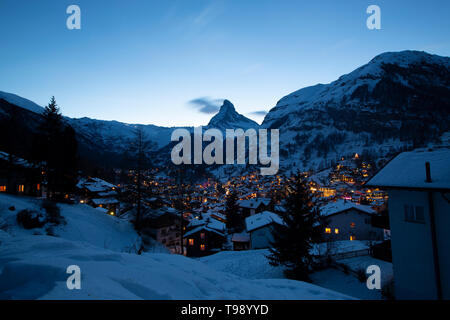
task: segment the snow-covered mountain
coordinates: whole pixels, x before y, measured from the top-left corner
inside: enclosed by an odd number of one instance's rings
[[[150,140],[152,149],[155,153],[154,158],[157,164],[165,165],[170,161],[171,133],[178,127],[164,127],[152,125],[134,124],[123,123],[118,121],[109,121],[87,118],[88,117],[78,118],[64,117],[65,121],[75,129],[80,151],[83,157],[87,157],[91,161],[100,162],[107,158],[109,165],[118,165],[121,161],[123,156],[129,149],[130,143],[135,136],[135,131],[137,127],[142,128],[147,138]],[[0,92],[0,122],[8,123],[12,113],[20,114],[22,124],[32,132],[36,130],[42,114],[43,108],[35,103],[29,100],[10,93]],[[255,122],[236,112],[232,103],[226,99],[219,111],[203,129],[216,128],[221,130],[241,128],[245,130],[249,128],[257,128],[260,126]],[[192,132],[193,127],[184,127]]]
[[[250,128],[254,128],[255,129],[259,128],[259,124],[252,120],[236,112],[234,105],[228,100],[224,100],[223,104],[220,109],[218,113],[211,119],[207,127],[210,128],[215,128],[223,131],[227,129],[241,129],[246,130]]]
[[[329,84],[320,84],[293,92],[280,100],[277,104],[266,116],[261,126],[237,112],[230,101],[225,100],[219,111],[203,129],[214,128],[221,129],[276,128],[280,130],[280,172],[296,168],[303,169],[326,167],[339,157],[356,153],[378,158],[412,147],[425,146],[430,143],[439,143],[439,139],[450,132],[450,58],[438,56],[416,51],[382,53],[367,64]],[[155,157],[156,163],[163,165],[170,161],[170,139],[173,128],[133,124],[84,118],[76,119],[66,118],[67,122],[75,129],[82,153],[101,162],[107,157],[109,164],[114,165],[127,150],[136,127],[141,126],[153,143],[153,150],[159,150]],[[22,120],[26,127],[35,128],[43,108],[28,100],[12,94],[0,92],[0,123],[7,123],[13,106],[20,106]]]
[[[153,125],[129,124],[116,121],[108,121],[88,118],[84,117],[85,118],[66,118],[68,122],[75,130],[78,133],[88,140],[104,147],[110,147],[122,149],[126,149],[129,142],[134,137],[134,133],[137,128],[142,128],[146,136],[149,140],[153,142],[155,150],[169,144],[172,130],[176,128],[162,127]]]
[[[41,114],[44,110],[42,107],[35,103],[27,99],[21,97],[17,95],[0,91],[0,99],[3,99],[12,104],[36,113]]]
[[[367,64],[329,84],[320,84],[302,89],[283,97],[264,119],[262,128],[280,128],[280,139],[281,167],[315,168],[326,165],[337,157],[355,152],[382,155],[410,146],[424,145],[438,140],[441,135],[450,130],[450,58],[438,56],[416,51],[382,53]]]
[[[77,139],[81,156],[100,165],[108,158],[108,164],[114,166],[119,164],[126,153],[129,149],[130,143],[135,136],[135,132],[138,127],[142,128],[147,137],[150,141],[152,150],[155,151],[167,145],[170,141],[171,134],[174,128],[156,126],[154,125],[130,124],[114,121],[109,121],[86,118],[76,118],[64,117],[64,120],[75,129]],[[30,148],[31,138],[31,134],[36,131],[41,120],[44,108],[29,100],[10,93],[0,92],[0,134],[4,130],[14,130],[21,131],[8,134],[23,138],[19,150],[14,150],[14,152],[24,151],[22,156],[27,157],[26,150]],[[6,126],[12,118],[13,114],[16,119],[20,122],[20,128],[16,127]],[[3,135],[0,139],[0,149],[5,148],[4,144]]]

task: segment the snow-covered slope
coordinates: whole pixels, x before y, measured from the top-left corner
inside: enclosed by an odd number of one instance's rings
[[[6,228],[3,223],[0,232],[0,299],[281,299],[350,299],[350,297],[307,283],[283,279],[248,280],[232,274],[218,271],[199,261],[178,255],[151,253],[136,254],[127,246],[134,243],[136,234],[126,222],[86,206],[61,205],[61,210],[67,221],[67,226],[55,229],[57,236],[49,236],[42,234],[41,230],[21,230],[14,220],[17,211],[26,208],[37,208],[39,201],[31,198],[10,196],[1,194],[0,199],[0,218],[6,220]],[[66,270],[69,265],[78,265],[81,271],[81,290],[69,290],[66,285],[68,277]],[[11,206],[15,207],[14,211],[9,210]]]
[[[316,110],[332,104],[339,106],[347,105],[352,105],[356,107],[362,107],[361,103],[366,101],[363,96],[362,98],[357,90],[372,92],[384,77],[390,76],[394,76],[392,80],[401,84],[407,87],[413,88],[416,82],[428,81],[432,84],[440,86],[448,87],[448,73],[450,70],[450,58],[438,56],[416,51],[404,51],[402,52],[389,52],[381,54],[372,59],[369,63],[359,68],[348,74],[342,76],[337,80],[327,85],[321,84],[301,89],[282,98],[277,104],[275,108],[270,111],[263,121],[266,125],[283,117],[291,113],[300,110],[304,112],[310,109]],[[408,75],[402,74],[401,69],[410,69],[413,82],[409,82]],[[422,69],[422,77],[415,77],[419,74],[413,74],[415,68]],[[397,70],[386,70],[386,65],[395,65]],[[434,74],[436,65],[442,68],[440,74]]]
[[[52,233],[56,236],[67,240],[76,241],[83,245],[91,245],[106,249],[122,252],[135,252],[140,246],[140,238],[135,231],[132,225],[127,221],[108,215],[103,212],[83,204],[76,205],[58,204],[62,214],[68,224],[52,227]],[[40,205],[41,201],[30,197],[15,196],[6,194],[0,194],[0,218],[6,222],[8,234],[12,236],[26,236],[38,234],[45,235],[47,232],[46,227],[39,229],[26,230],[17,224],[16,219],[17,212],[26,209],[41,211]],[[14,210],[8,209],[13,206]]]
[[[85,118],[67,118],[68,121],[78,134],[89,141],[100,145],[106,148],[116,149],[118,151],[125,151],[129,146],[130,141],[135,137],[134,131],[139,127],[142,128],[146,136],[153,144],[155,149],[161,148],[170,142],[171,133],[176,128],[161,127],[152,125],[129,124],[116,121],[109,121],[93,119],[84,117]]]
[[[280,142],[281,168],[297,167],[306,169],[328,166],[330,161],[347,154],[364,153],[380,156],[396,152],[403,148],[424,145],[431,142],[436,142],[441,135],[450,130],[450,58],[438,56],[416,51],[387,52],[378,56],[365,65],[329,84],[321,84],[296,91],[281,99],[265,118],[262,127],[280,129]]]
[[[259,250],[235,251],[225,251],[213,255],[200,258],[200,261],[219,271],[228,272],[246,279],[284,279],[285,277],[283,273],[283,267],[275,267],[270,265],[267,257],[271,252],[267,249],[263,249]]]
[[[0,91],[0,99],[3,99],[7,101],[12,104],[19,106],[27,110],[40,114],[42,113],[44,109],[40,106],[37,104],[27,99],[21,97],[17,95]]]
[[[146,254],[140,255],[114,252],[73,241],[53,237],[43,236],[18,237],[10,239],[3,236],[2,250],[0,254],[0,299],[168,299],[273,299],[277,300],[294,299],[351,299],[349,297],[308,283],[283,279],[247,280],[231,274],[217,271],[200,262],[179,255],[161,254]],[[81,290],[67,290],[66,283],[68,276],[65,272],[69,265],[79,265],[82,275]]]

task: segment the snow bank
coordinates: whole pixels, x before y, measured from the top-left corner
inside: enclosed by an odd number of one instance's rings
[[[0,251],[0,299],[7,299],[348,299],[349,297],[314,285],[296,281],[279,279],[267,280],[247,280],[231,274],[216,271],[201,262],[178,255],[160,254],[146,254],[140,255],[116,252],[87,244],[55,237],[22,235],[10,239],[2,244]],[[66,286],[67,275],[64,270],[70,265],[78,265],[81,270],[81,290],[69,290]]]
[[[58,204],[62,214],[68,224],[58,226],[53,228],[52,232],[55,236],[70,240],[93,245],[102,248],[123,252],[136,252],[140,245],[140,238],[135,231],[130,223],[116,217],[108,215],[87,205],[80,204],[76,205]],[[14,236],[40,234],[46,234],[46,228],[26,230],[17,225],[16,218],[17,213],[23,209],[40,210],[40,200],[34,198],[1,194],[0,197],[0,217],[6,221],[8,233]],[[12,205],[15,209],[14,211],[8,210]]]
[[[2,194],[0,198],[0,216],[6,223],[6,228],[0,231],[0,299],[349,299],[350,297],[307,283],[282,279],[248,280],[234,274],[221,272],[199,261],[178,255],[155,253],[134,254],[132,249],[139,238],[128,222],[102,213],[85,205],[60,205],[61,211],[67,222],[64,226],[55,227],[54,236],[47,236],[44,229],[25,230],[18,226],[15,219],[17,212],[24,209],[39,209],[40,201],[36,199]],[[69,265],[78,265],[81,270],[81,290],[69,290],[66,285],[67,277],[66,270]],[[251,266],[244,267],[244,255],[234,270],[253,270],[261,274],[265,268],[270,268],[261,252],[256,252]],[[276,276],[268,271],[266,275]]]
[[[271,266],[266,256],[270,255],[270,251],[267,249],[263,249],[259,250],[235,251],[225,251],[209,256],[200,258],[199,260],[218,271],[228,272],[246,279],[284,279],[283,268]]]

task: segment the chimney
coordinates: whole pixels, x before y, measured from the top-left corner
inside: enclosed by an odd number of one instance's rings
[[[431,176],[430,163],[428,162],[425,163],[426,171],[426,181],[427,183],[431,183],[432,181]]]

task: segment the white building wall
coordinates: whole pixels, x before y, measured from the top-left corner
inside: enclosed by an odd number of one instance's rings
[[[437,299],[436,290],[432,246],[428,201],[426,192],[399,190],[393,190],[389,192],[389,200],[388,204],[389,208],[394,276],[395,288],[395,295],[397,299]],[[425,223],[417,223],[405,221],[404,205],[424,206]]]
[[[251,249],[259,249],[270,248],[271,246],[270,244],[273,240],[272,231],[272,227],[273,226],[269,225],[262,228],[258,229],[255,230],[250,233],[251,241]]]
[[[445,299],[450,299],[450,201],[450,192],[445,194],[438,192],[432,194],[435,208],[435,216],[437,233],[438,251],[443,297]]]

